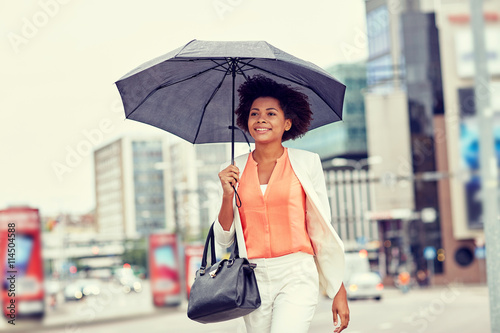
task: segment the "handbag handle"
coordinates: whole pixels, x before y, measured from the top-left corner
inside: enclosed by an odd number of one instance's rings
[[[211,261],[211,265],[214,265],[216,261],[215,247],[214,242],[215,238],[214,237],[214,232],[213,230],[214,224],[212,224],[209,230],[206,240],[203,253],[201,265],[200,269],[205,269],[207,265],[207,261],[208,249],[210,246]]]
[[[211,261],[211,266],[216,263],[215,244],[214,229],[213,231],[215,221],[211,226],[208,233],[205,244],[200,269],[200,274],[203,275],[207,266],[207,259],[209,247],[210,247]],[[235,258],[239,258],[239,252],[237,239],[235,233],[234,240],[234,246],[230,256],[230,261],[234,260]]]

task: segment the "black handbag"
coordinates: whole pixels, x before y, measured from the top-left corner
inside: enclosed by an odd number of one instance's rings
[[[229,320],[243,316],[250,313],[256,309],[261,305],[261,301],[256,279],[254,272],[256,265],[251,263],[245,258],[240,258],[236,238],[234,247],[229,259],[226,259],[216,262],[213,223],[206,238],[206,240],[200,269],[196,273],[195,280],[191,288],[188,304],[187,314],[190,319],[202,323],[211,323]],[[207,256],[210,245],[211,265],[207,267]]]

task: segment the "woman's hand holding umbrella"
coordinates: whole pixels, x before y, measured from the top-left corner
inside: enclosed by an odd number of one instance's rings
[[[232,199],[232,197],[234,194],[234,187],[238,181],[239,179],[239,168],[233,165],[230,165],[227,167],[218,174],[220,180],[222,185],[223,191],[223,197],[227,197]]]

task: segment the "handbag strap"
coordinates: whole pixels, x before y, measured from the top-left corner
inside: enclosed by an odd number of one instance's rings
[[[213,230],[214,224],[212,224],[209,230],[206,240],[205,244],[202,259],[201,266],[200,268],[204,270],[207,266],[207,260],[208,250],[210,246],[211,261],[211,265],[215,264],[216,260],[214,236],[214,232]]]
[[[240,258],[239,257],[239,251],[237,239],[236,234],[235,232],[234,239],[234,245],[233,249],[231,253],[230,259]]]
[[[214,231],[213,229],[215,221],[211,226],[208,233],[205,243],[200,270],[203,275],[207,266],[207,258],[209,249],[210,247],[211,261],[211,266],[215,264],[216,262],[215,242]],[[230,260],[234,260],[235,258],[239,258],[239,252],[237,239],[235,233],[234,240],[234,246],[230,256]]]

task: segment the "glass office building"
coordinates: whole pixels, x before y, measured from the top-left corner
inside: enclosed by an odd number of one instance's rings
[[[294,141],[285,142],[285,146],[290,147],[308,150],[318,153],[323,161],[338,157],[357,159],[364,158],[367,154],[366,131],[363,90],[366,86],[366,65],[363,63],[354,63],[352,64],[339,64],[326,69],[332,75],[347,86],[343,111],[343,121],[327,125],[313,130],[309,132],[303,137]]]
[[[387,114],[393,116],[405,112],[405,120],[395,126],[406,129],[406,134],[400,137],[408,140],[409,155],[400,160],[394,159],[384,160],[384,166],[395,170],[408,169],[409,174],[403,177],[398,175],[395,184],[396,194],[403,189],[397,185],[404,181],[411,185],[414,199],[405,206],[378,195],[376,205],[385,208],[374,221],[378,225],[381,243],[380,256],[386,264],[381,269],[382,275],[395,276],[402,270],[407,270],[422,283],[428,283],[430,274],[443,274],[443,257],[437,256],[433,258],[424,255],[424,249],[433,249],[434,253],[444,253],[441,234],[441,222],[438,187],[437,181],[426,181],[423,176],[435,174],[437,170],[435,144],[435,118],[444,114],[443,89],[441,74],[439,36],[434,12],[423,13],[417,2],[403,1],[395,10],[387,0],[366,0],[369,55],[367,66],[368,83],[367,88],[367,108],[373,113]],[[368,128],[375,138],[398,131],[398,128],[383,128],[372,123],[372,118],[368,117]],[[388,142],[385,146],[378,144],[377,153],[389,155],[389,151],[400,142]],[[382,101],[394,100],[403,96],[400,104],[386,104]],[[408,211],[405,217],[390,213],[398,210]]]
[[[161,140],[137,140],[132,142],[133,168],[134,190],[136,230],[139,234],[147,234],[152,231],[165,229],[165,204],[164,181],[163,170],[159,170],[155,168],[155,164],[163,161],[163,145]]]

